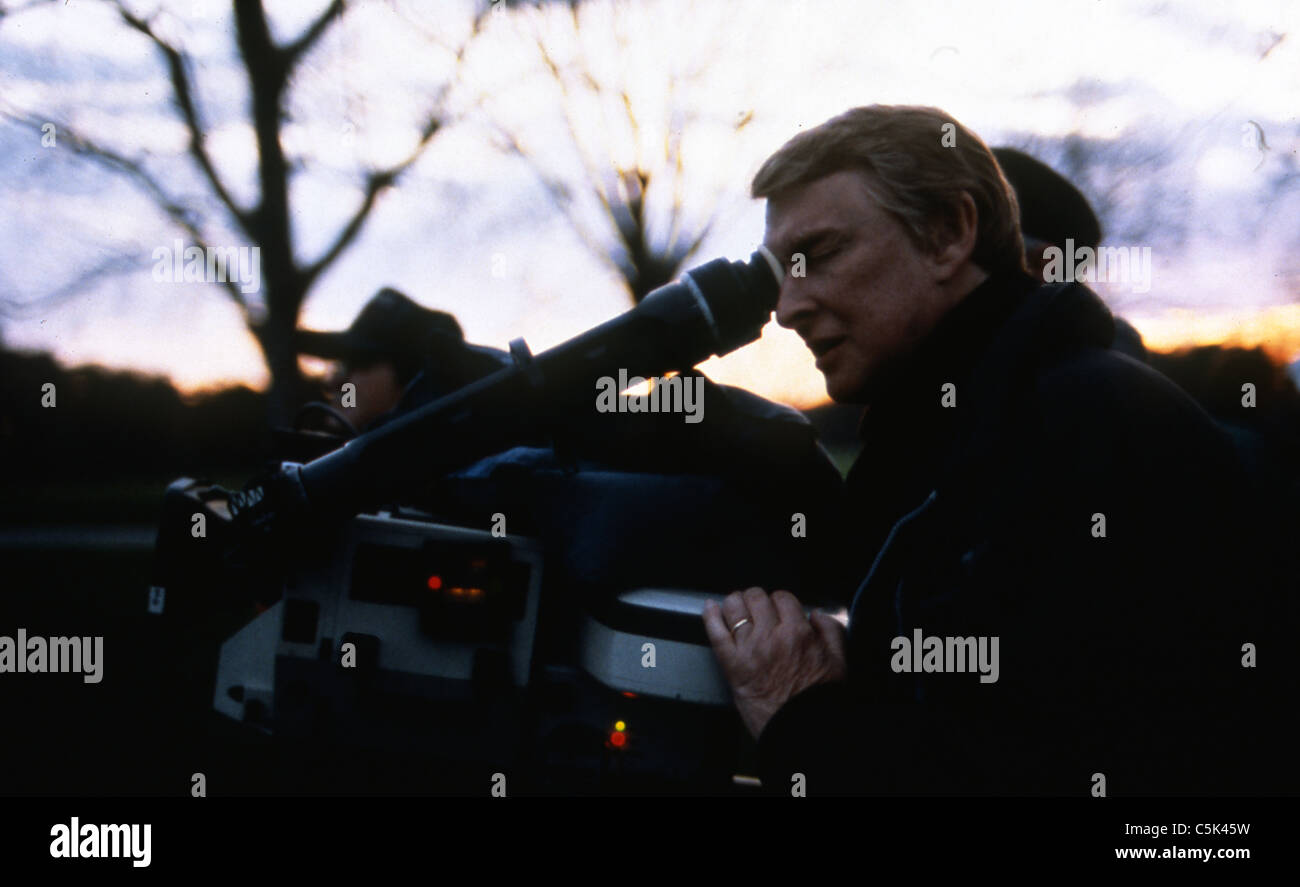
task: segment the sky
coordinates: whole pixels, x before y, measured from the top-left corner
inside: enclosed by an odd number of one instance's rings
[[[358,200],[364,169],[405,156],[435,95],[444,100],[448,122],[396,188],[384,194],[360,238],[312,291],[301,319],[309,329],[342,329],[377,289],[393,285],[427,306],[455,312],[470,340],[500,347],[520,335],[538,352],[631,307],[615,273],[595,258],[539,182],[539,174],[574,187],[576,217],[590,228],[600,221],[583,193],[582,157],[601,166],[648,166],[671,182],[664,144],[681,140],[680,213],[688,227],[717,216],[691,266],[719,256],[746,258],[763,236],[763,205],[747,197],[748,182],[762,161],[792,135],[858,104],[933,104],[951,113],[990,143],[1025,147],[1073,178],[1099,209],[1108,245],[1152,249],[1152,285],[1096,284],[1096,290],[1156,348],[1215,342],[1263,345],[1286,361],[1300,357],[1300,4],[1188,2],[790,2],[786,0],[587,2],[576,30],[563,10],[495,12],[456,62],[470,19],[464,1],[357,3],[328,33],[292,82],[283,145],[297,163],[292,193],[300,258],[318,255]],[[135,187],[0,117],[0,336],[6,347],[50,350],[63,364],[93,363],[165,374],[187,391],[237,382],[264,386],[266,369],[239,312],[216,284],[154,281],[152,252],[181,236]],[[104,0],[66,0],[0,18],[0,110],[63,122],[150,164],[223,246],[243,243],[203,194],[161,63],[146,38],[125,28]],[[142,14],[161,8],[155,26],[192,56],[216,165],[244,204],[255,201],[255,153],[228,4],[211,0],[128,5]],[[770,323],[761,341],[701,367],[712,377],[800,407],[825,401],[825,388],[798,336]],[[325,3],[267,2],[277,40],[293,39]],[[653,184],[648,199],[666,228],[672,193]],[[497,147],[503,128],[529,149],[531,164]],[[538,41],[566,74],[562,91],[541,64]],[[577,75],[579,62],[602,91],[593,95]],[[80,287],[69,286],[100,266],[113,268]],[[639,125],[628,128],[622,92]]]

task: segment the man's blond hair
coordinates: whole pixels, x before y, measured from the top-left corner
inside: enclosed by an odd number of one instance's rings
[[[859,170],[870,195],[903,225],[916,247],[932,254],[943,240],[943,229],[951,225],[960,193],[969,193],[978,212],[977,234],[971,260],[988,272],[1026,268],[1016,197],[985,142],[949,115],[932,107],[874,105],[855,108],[792,138],[765,162],[754,177],[751,189],[753,198],[768,198],[843,170]]]

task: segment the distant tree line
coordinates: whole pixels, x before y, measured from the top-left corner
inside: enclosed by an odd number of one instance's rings
[[[1193,396],[1210,414],[1223,423],[1257,432],[1270,442],[1280,457],[1300,460],[1300,392],[1285,366],[1275,360],[1262,348],[1226,347],[1214,345],[1189,348],[1166,353],[1149,352],[1148,363]],[[1246,393],[1242,387],[1248,384],[1254,386],[1254,406],[1246,406]]]
[[[182,396],[165,378],[88,366],[65,369],[46,354],[0,350],[0,449],[7,485],[36,483],[55,472],[65,479],[102,479],[130,476],[210,476],[216,473],[251,475],[271,453],[271,437],[266,424],[266,395],[240,385],[190,397]],[[1183,388],[1219,421],[1262,434],[1280,456],[1300,462],[1300,392],[1284,368],[1262,349],[1204,346],[1167,353],[1151,352],[1148,362]],[[806,411],[828,445],[855,444],[858,407],[827,405]],[[1255,385],[1255,407],[1243,406],[1243,384]],[[43,406],[47,382],[54,385],[54,407]]]
[[[7,486],[38,484],[43,476],[70,479],[103,479],[123,476],[206,475],[218,470],[254,471],[269,450],[266,395],[240,385],[189,398],[184,397],[164,378],[91,366],[65,369],[46,354],[0,351],[0,450]],[[53,384],[53,407],[49,398],[47,384]]]

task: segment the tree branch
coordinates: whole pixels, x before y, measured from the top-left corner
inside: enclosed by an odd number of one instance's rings
[[[373,209],[379,193],[391,185],[418,159],[442,125],[441,116],[435,111],[425,123],[416,147],[407,157],[397,164],[386,169],[373,171],[367,176],[363,199],[349,220],[341,230],[333,243],[319,258],[304,269],[302,276],[305,290],[320,276],[357,237]]]
[[[459,77],[453,77],[443,86],[434,102],[434,108],[423,125],[417,145],[407,157],[397,164],[386,169],[373,171],[367,176],[362,201],[332,243],[320,257],[305,268],[302,273],[304,291],[310,288],[314,282],[358,236],[373,209],[377,199],[382,190],[392,185],[411,166],[418,160],[443,124],[443,118],[440,111],[452,83],[457,81]],[[457,72],[463,64],[467,48],[472,40],[480,33],[489,13],[490,3],[475,14],[469,34],[456,51],[456,66]]]
[[[625,270],[581,220],[574,206],[572,191],[563,181],[545,172],[541,164],[535,161],[520,143],[515,135],[489,116],[486,121],[503,141],[506,149],[523,161],[541,185],[550,195],[553,202],[563,215],[589,252],[604,262],[616,273],[623,275]],[[603,199],[603,193],[598,195]],[[608,211],[607,201],[605,206]]]
[[[139,160],[128,158],[79,135],[64,125],[56,124],[56,130],[73,153],[87,158],[123,175],[147,194],[153,201],[174,223],[188,234],[194,243],[206,252],[208,248],[206,240],[193,219],[191,211],[170,195]],[[0,114],[20,125],[39,133],[46,122],[27,116],[0,109]],[[223,285],[233,300],[246,313],[248,306],[236,281],[225,281]]]
[[[247,211],[238,205],[222,180],[206,148],[206,134],[200,120],[189,73],[192,63],[187,54],[171,45],[154,32],[149,22],[131,13],[120,0],[113,1],[124,22],[150,39],[158,49],[168,67],[173,91],[173,98],[190,134],[189,149],[215,193],[245,233],[251,235]]]
[[[282,49],[286,62],[286,67],[291,68],[314,46],[329,27],[340,18],[345,9],[345,0],[333,0],[323,13],[319,16],[297,40]]]
[[[127,274],[138,270],[141,257],[137,254],[119,254],[107,256],[94,266],[58,288],[28,301],[23,301],[15,297],[16,288],[0,271],[0,317],[11,319],[26,319],[53,308],[62,302],[83,292],[87,285],[108,275]]]

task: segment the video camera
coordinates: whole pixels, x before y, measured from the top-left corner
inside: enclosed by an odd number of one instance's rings
[[[762,248],[747,263],[715,259],[652,293],[626,313],[537,356],[517,339],[503,368],[308,461],[285,461],[238,493],[186,478],[169,486],[159,536],[156,581],[177,638],[188,638],[181,667],[211,680],[210,707],[250,729],[303,743],[327,742],[443,761],[447,765],[420,790],[433,794],[487,785],[487,774],[505,774],[529,789],[547,792],[674,791],[716,793],[749,789],[753,746],[741,727],[704,632],[701,615],[705,602],[749,585],[789,589],[811,604],[840,605],[827,532],[809,535],[805,526],[833,527],[840,477],[800,413],[692,373],[696,363],[757,340],[775,305],[782,267]],[[680,415],[592,409],[599,378],[675,374],[702,386],[708,421],[687,424]],[[190,532],[199,514],[208,529],[201,539]]]

